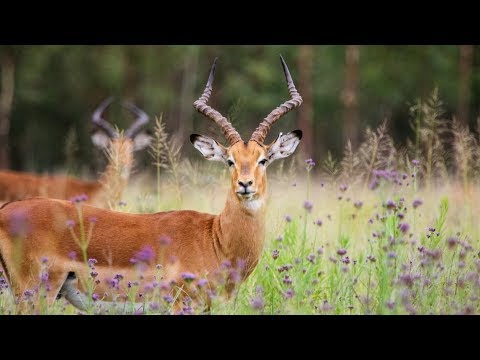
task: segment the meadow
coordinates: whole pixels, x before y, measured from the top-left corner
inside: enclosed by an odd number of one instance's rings
[[[452,120],[444,120],[439,99],[434,92],[430,99],[412,106],[410,120],[414,134],[412,141],[404,145],[395,144],[388,134],[388,124],[381,124],[376,130],[366,130],[363,144],[356,150],[347,145],[342,159],[336,160],[329,154],[324,160],[309,159],[299,154],[268,169],[267,230],[263,253],[256,268],[246,281],[240,282],[237,269],[229,263],[223,265],[224,270],[217,283],[208,285],[191,273],[188,284],[190,294],[196,294],[196,301],[189,298],[184,290],[173,285],[166,290],[163,284],[123,283],[121,278],[112,279],[112,288],[125,289],[133,296],[118,300],[119,307],[104,309],[100,294],[95,293],[95,264],[93,260],[86,263],[91,269],[91,305],[86,313],[171,314],[475,314],[480,310],[480,226],[478,220],[480,194],[478,184],[480,161],[477,135]],[[178,141],[170,140],[157,120],[156,144],[151,147],[154,175],[137,173],[122,196],[111,203],[118,212],[147,213],[177,209],[189,209],[218,214],[223,208],[229,182],[229,170],[219,164],[183,158]],[[31,313],[48,314],[77,314],[77,310],[63,300],[59,300],[52,307],[43,302]],[[0,278],[0,314],[14,314],[17,310],[5,280]],[[237,288],[229,299],[225,295],[226,278],[238,283]],[[142,292],[143,304],[131,302],[137,292]],[[37,289],[39,297],[48,289],[48,272],[44,288]],[[148,262],[148,254],[138,255],[138,262]],[[173,305],[177,299],[181,301],[181,307]],[[28,304],[31,299],[28,293],[24,300]],[[93,232],[98,224],[90,224]]]

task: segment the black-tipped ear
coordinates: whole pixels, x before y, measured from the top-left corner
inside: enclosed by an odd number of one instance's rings
[[[299,140],[302,139],[303,133],[301,130],[297,129],[297,130],[292,131],[292,133],[296,134]]]
[[[195,148],[200,151],[201,154],[208,160],[212,160],[225,162],[227,157],[227,150],[223,146],[219,144],[213,139],[207,136],[195,134],[190,135],[190,140]]]
[[[191,134],[190,137],[190,141],[193,145],[194,143],[200,136],[199,134]]]

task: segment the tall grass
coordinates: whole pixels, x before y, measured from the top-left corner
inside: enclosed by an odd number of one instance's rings
[[[228,279],[238,279],[237,269],[227,264],[222,265],[222,275],[208,289],[202,279],[193,277],[186,288],[171,287],[166,294],[156,285],[146,289],[136,285],[129,290],[129,301],[133,305],[138,292],[143,291],[143,305],[112,310],[108,313],[154,313],[269,314],[471,314],[480,312],[480,229],[477,218],[480,208],[478,137],[465,126],[443,119],[443,109],[435,91],[426,101],[418,101],[412,109],[414,137],[406,146],[396,146],[389,134],[387,123],[382,123],[377,130],[366,130],[364,141],[356,150],[347,142],[343,159],[337,160],[330,153],[318,162],[297,158],[270,169],[269,198],[267,213],[267,230],[264,251],[256,268],[246,281],[238,284],[233,296],[227,298],[225,288]],[[131,186],[125,194],[133,213],[153,207],[147,201],[155,201],[157,206],[165,204],[182,204],[182,208],[218,213],[223,206],[228,187],[228,177],[220,166],[213,168],[210,163],[196,164],[181,159],[179,146],[169,139],[158,118],[154,135],[165,144],[151,149],[157,171],[156,190],[160,194],[160,167],[167,169],[169,184],[176,191],[164,191],[155,200],[138,199],[139,185]],[[0,274],[0,313],[13,313],[15,308]],[[59,301],[48,313],[76,313],[71,306]],[[173,307],[174,299],[180,300],[180,307]],[[91,311],[96,313],[104,311],[98,307]],[[37,312],[47,312],[42,306]]]

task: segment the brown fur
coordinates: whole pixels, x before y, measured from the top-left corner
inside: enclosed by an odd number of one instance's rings
[[[87,205],[83,206],[83,219],[97,218],[88,249],[88,257],[98,259],[96,267],[101,281],[95,291],[102,294],[110,292],[104,281],[119,272],[127,279],[135,279],[136,272],[130,261],[143,247],[148,246],[154,249],[157,260],[146,273],[145,280],[153,280],[155,269],[154,265],[158,262],[164,266],[164,281],[175,280],[181,284],[181,272],[188,272],[208,277],[215,273],[223,261],[228,260],[235,265],[241,258],[245,263],[244,277],[249,275],[258,262],[263,244],[265,231],[264,216],[264,199],[266,191],[266,170],[257,165],[258,156],[265,154],[265,148],[254,142],[238,143],[228,150],[231,157],[245,169],[247,163],[249,171],[244,171],[240,178],[254,179],[255,199],[261,201],[261,206],[253,210],[244,205],[246,201],[235,193],[239,177],[237,167],[232,168],[232,186],[223,211],[218,216],[194,211],[175,211],[150,214],[129,214],[100,209]],[[87,272],[85,265],[80,258],[80,251],[67,226],[67,220],[77,220],[75,205],[68,201],[37,198],[10,203],[0,210],[0,251],[10,275],[11,286],[17,296],[39,284],[41,257],[48,257],[50,266],[51,301],[54,300],[69,272],[73,271],[81,278],[86,278]],[[28,233],[24,239],[16,239],[11,229],[19,214],[24,216],[27,222]],[[171,243],[166,246],[159,241],[162,236],[170,237]],[[68,255],[72,250],[77,252],[79,260],[71,260]],[[21,241],[21,257],[16,251],[17,241]],[[80,227],[76,224],[74,230],[77,235]]]
[[[25,172],[7,171],[9,170],[0,171],[0,203],[34,197],[48,197],[58,199],[68,199],[81,194],[86,194],[88,197],[88,203],[95,206],[106,207],[110,192],[120,193],[126,187],[129,174],[132,166],[133,160],[132,140],[120,136],[111,142],[110,149],[111,153],[118,154],[117,164],[121,167],[121,176],[117,176],[117,171],[113,165],[111,160],[105,171],[99,179],[94,181],[85,181],[68,176],[54,175],[39,175]]]

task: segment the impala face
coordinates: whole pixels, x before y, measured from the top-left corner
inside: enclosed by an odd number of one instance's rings
[[[222,162],[230,169],[231,177],[231,189],[240,201],[245,201],[256,200],[264,196],[266,192],[266,169],[274,160],[287,157],[293,153],[300,142],[302,135],[301,130],[296,130],[285,135],[280,134],[276,140],[271,144],[266,146],[253,140],[247,142],[239,141],[227,148],[207,136],[195,134],[191,135],[190,139],[195,148],[199,150],[204,157],[208,160],[218,161]]]
[[[289,111],[301,105],[303,100],[296,89],[289,70],[284,60],[280,55],[281,61],[287,83],[290,99],[283,103],[268,114],[255,130],[248,141],[243,141],[240,135],[229,121],[216,110],[207,104],[211,94],[217,58],[213,63],[205,89],[200,98],[194,102],[194,107],[201,113],[219,125],[230,145],[229,147],[225,147],[209,137],[203,135],[191,134],[190,139],[195,148],[208,160],[224,162],[229,168],[231,173],[231,188],[236,198],[250,209],[258,209],[263,205],[262,199],[266,192],[266,167],[277,159],[286,157],[292,154],[298,145],[303,134],[299,129],[284,135],[280,133],[276,140],[269,145],[264,145],[264,141],[273,123]]]

